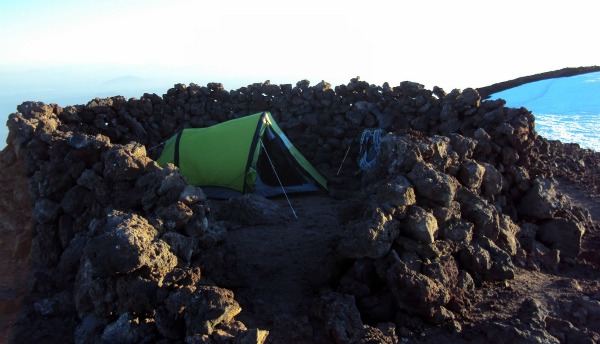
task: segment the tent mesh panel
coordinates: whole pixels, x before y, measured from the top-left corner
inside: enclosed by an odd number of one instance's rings
[[[267,135],[263,135],[263,143],[270,156],[274,166],[282,182],[283,186],[297,185],[306,183],[307,180],[290,161],[289,154],[286,154],[282,147],[283,143],[278,143],[276,139],[269,139]],[[270,186],[279,186],[276,176],[265,154],[259,154],[256,167],[259,176],[264,183]]]

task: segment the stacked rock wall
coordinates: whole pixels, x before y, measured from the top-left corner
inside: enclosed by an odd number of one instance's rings
[[[155,94],[144,94],[140,99],[117,97],[93,100],[84,106],[55,107],[61,125],[71,127],[92,136],[99,134],[108,137],[111,143],[139,142],[150,150],[181,129],[188,127],[203,127],[262,111],[270,111],[289,137],[313,163],[325,169],[339,166],[349,146],[353,155],[357,153],[357,141],[362,128],[377,127],[389,131],[409,128],[420,131],[428,135],[458,133],[471,137],[482,126],[492,141],[483,148],[498,153],[503,149],[504,158],[513,163],[521,158],[514,152],[525,149],[521,145],[531,144],[530,137],[533,133],[533,116],[525,111],[503,108],[502,100],[482,102],[476,90],[467,89],[462,92],[455,90],[448,94],[436,87],[433,91],[424,89],[422,85],[406,81],[396,87],[371,85],[356,78],[348,84],[335,87],[323,82],[311,87],[307,81],[300,81],[295,85],[273,85],[268,82],[254,84],[232,91],[224,90],[222,84],[210,83],[206,86],[177,84],[161,98]],[[9,135],[18,135],[13,129]]]
[[[153,160],[160,152],[159,144],[184,127],[203,127],[262,111],[270,111],[290,139],[308,159],[330,178],[342,164],[342,177],[354,176],[360,134],[364,128],[382,128],[387,133],[377,166],[363,175],[361,211],[349,218],[339,252],[354,263],[341,282],[340,292],[353,295],[366,318],[378,323],[402,318],[402,314],[417,315],[430,321],[459,328],[458,318],[468,302],[468,293],[478,283],[512,278],[512,260],[560,252],[563,259],[574,259],[587,218],[585,212],[565,211],[564,204],[553,202],[552,183],[532,168],[537,138],[532,114],[525,109],[505,108],[503,100],[483,101],[474,89],[446,93],[438,87],[431,91],[416,83],[404,82],[395,87],[371,85],[356,78],[348,84],[333,88],[324,81],[312,87],[304,80],[294,86],[259,83],[228,92],[218,82],[205,86],[177,84],[164,95],[144,94],[140,99],[108,98],[65,108],[33,102],[22,103],[7,122],[10,131],[2,161],[8,168],[17,166],[28,180],[27,195],[30,206],[31,228],[20,229],[32,234],[29,285],[25,286],[29,306],[22,318],[33,326],[62,321],[72,331],[75,342],[137,342],[143,340],[207,340],[211,338],[265,338],[259,329],[248,329],[234,318],[240,310],[230,291],[203,282],[200,271],[224,234],[206,220],[207,203],[201,189],[187,185],[175,169],[159,167]],[[568,244],[557,231],[564,221],[571,229]],[[531,213],[524,201],[538,205],[539,211]]]
[[[69,338],[79,343],[98,342],[155,342],[163,338],[174,340],[208,337],[215,332],[228,330],[238,336],[251,336],[259,333],[236,323],[233,317],[241,311],[230,290],[200,284],[202,259],[223,237],[224,231],[208,226],[206,198],[200,188],[188,185],[177,171],[160,167],[147,156],[145,147],[130,136],[138,122],[123,112],[120,119],[133,125],[126,128],[113,118],[121,98],[93,102],[86,107],[62,109],[56,106],[30,102],[22,104],[9,120],[10,136],[9,145],[3,152],[3,157],[14,156],[11,163],[17,166],[22,165],[29,184],[26,190],[14,190],[27,194],[31,207],[22,211],[31,215],[32,228],[11,228],[6,231],[31,233],[30,263],[27,279],[29,285],[17,285],[29,296],[24,299],[19,330],[11,335],[16,342],[40,341],[57,342]],[[124,144],[114,143],[102,133],[121,139]],[[59,327],[62,331],[54,331],[51,327]]]

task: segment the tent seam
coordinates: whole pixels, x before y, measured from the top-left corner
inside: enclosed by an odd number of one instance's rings
[[[255,132],[253,136],[251,145],[246,166],[244,170],[244,179],[243,184],[242,193],[246,194],[247,182],[247,177],[249,169],[252,163],[254,157],[253,155],[256,150],[258,142],[260,138],[260,133],[264,124],[264,119],[267,115],[267,112],[262,112],[257,125]]]
[[[179,151],[180,147],[180,140],[183,133],[183,130],[181,130],[177,135],[174,150],[174,158],[173,158],[175,167],[176,166],[179,167],[180,159],[180,155]]]

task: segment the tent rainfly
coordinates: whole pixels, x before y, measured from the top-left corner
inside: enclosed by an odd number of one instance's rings
[[[162,167],[171,162],[177,166],[189,184],[200,186],[208,197],[217,198],[226,198],[245,193],[254,193],[267,197],[285,193],[316,191],[320,188],[327,189],[327,181],[291,143],[268,112],[263,112],[203,128],[192,128],[184,129],[166,141],[161,155],[157,161]]]

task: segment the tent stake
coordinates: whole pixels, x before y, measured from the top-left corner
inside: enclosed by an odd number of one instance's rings
[[[279,177],[272,161],[261,138],[259,138],[262,147],[266,155],[274,173],[277,179],[290,207],[293,215],[297,220],[299,218],[298,217],[290,201],[281,181]]]

